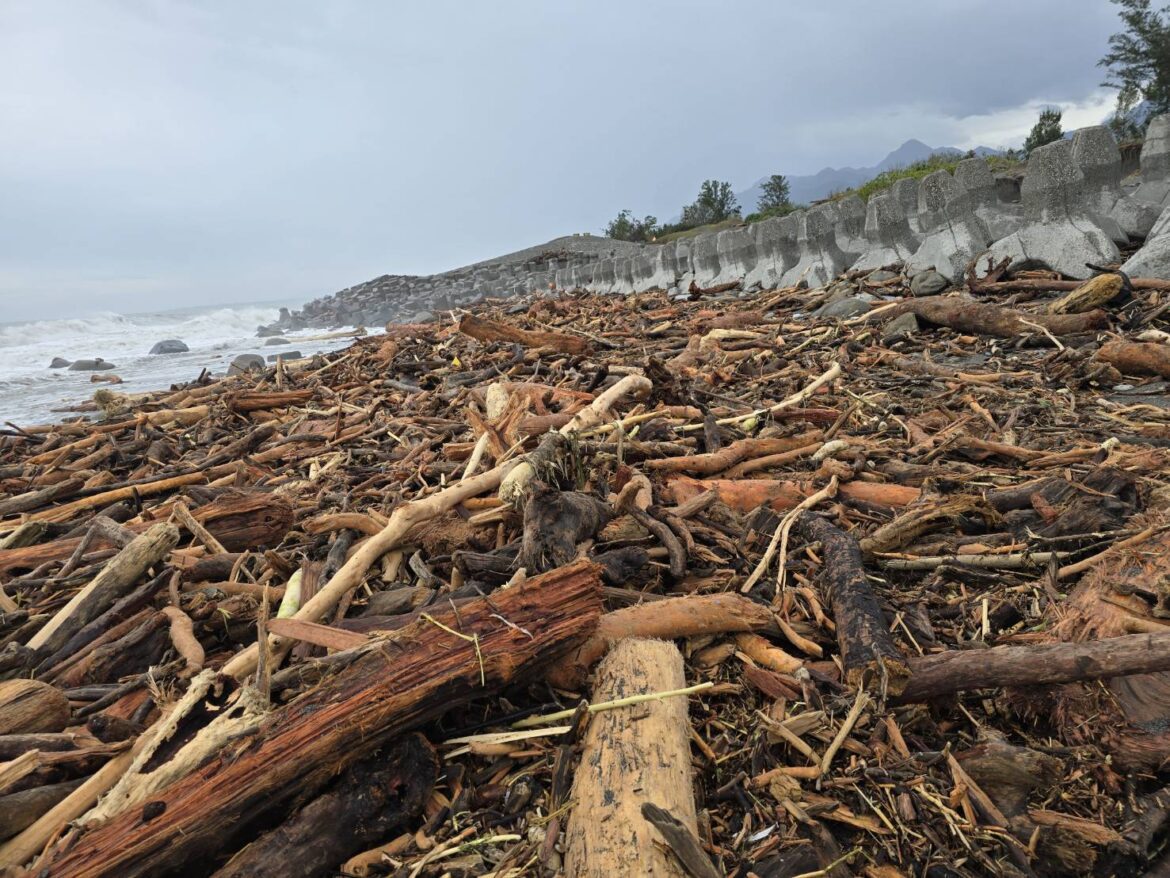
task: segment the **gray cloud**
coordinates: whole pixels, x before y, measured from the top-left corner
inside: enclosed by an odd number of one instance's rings
[[[532,2],[389,4],[366,2],[199,3],[26,0],[0,6],[0,295],[7,319],[101,309],[129,310],[282,297],[296,302],[381,273],[438,271],[573,231],[596,231],[621,207],[670,216],[709,175],[729,179],[740,189],[767,172],[809,173],[825,165],[869,164],[911,136],[936,145],[978,140],[981,130],[1007,136],[1028,120],[1018,109],[1039,102],[1091,102],[1101,77],[1095,64],[1118,20],[1105,0],[778,3],[765,0]]]

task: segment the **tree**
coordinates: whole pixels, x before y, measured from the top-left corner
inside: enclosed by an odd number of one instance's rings
[[[1153,12],[1150,0],[1112,0],[1120,8],[1119,15],[1126,29],[1109,38],[1109,51],[1097,64],[1109,72],[1102,85],[1119,89],[1117,108],[1110,125],[1122,136],[1132,136],[1137,126],[1130,114],[1141,101],[1149,102],[1151,115],[1170,112],[1170,6]]]
[[[762,193],[758,200],[757,211],[761,213],[779,212],[791,208],[790,190],[789,183],[786,177],[778,174],[773,174],[761,185]]]
[[[692,227],[719,222],[739,215],[740,207],[729,182],[710,179],[704,182],[695,201],[691,204],[684,207],[682,211],[682,225]]]
[[[657,231],[657,220],[655,216],[648,215],[641,220],[636,219],[628,208],[620,212],[617,217],[606,226],[605,233],[607,237],[619,240],[638,242],[646,242],[653,238]]]
[[[1049,107],[1042,110],[1038,119],[1024,143],[1023,149],[1026,154],[1041,146],[1060,140],[1064,135],[1061,127],[1062,111],[1058,109]]]

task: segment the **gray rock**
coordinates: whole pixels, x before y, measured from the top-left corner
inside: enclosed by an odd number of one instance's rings
[[[257,337],[268,337],[282,335],[284,330],[274,324],[267,326],[260,326],[257,330]]]
[[[919,327],[916,315],[908,312],[900,315],[887,323],[883,328],[881,335],[884,340],[890,340],[898,337],[910,335],[918,331]]]
[[[267,362],[271,363],[276,362],[279,360],[293,360],[302,358],[303,354],[298,350],[290,350],[268,355],[267,358]]]
[[[71,365],[71,361],[58,357],[54,357],[51,362],[49,368],[54,369],[67,368]]]
[[[1117,261],[1120,252],[1112,239],[1094,220],[1089,209],[1084,177],[1072,158],[1072,143],[1066,139],[1035,149],[1029,156],[1022,188],[1025,224],[1015,233],[997,241],[978,260],[979,270],[985,271],[989,259],[996,264],[1006,257],[1011,271],[1027,267],[1043,266],[1075,279],[1086,279],[1091,272],[1084,263],[1104,264]]]
[[[918,240],[910,230],[901,204],[892,193],[887,192],[875,196],[868,202],[865,225],[865,236],[869,245],[867,251],[851,266],[854,271],[866,271],[904,262],[912,256],[919,246]]]
[[[265,344],[266,346],[283,345],[287,345],[292,343],[288,339],[281,337],[271,337],[266,340]]]
[[[426,310],[422,310],[415,313],[410,320],[411,323],[426,323],[433,322],[436,318],[433,312]]]
[[[265,361],[262,356],[255,354],[241,354],[233,359],[229,366],[227,374],[231,376],[244,374],[248,372],[261,371],[265,370]]]
[[[182,353],[190,351],[188,347],[182,340],[175,339],[166,339],[157,343],[150,349],[149,354],[154,355],[160,355]]]
[[[814,316],[830,318],[848,318],[867,313],[870,309],[869,301],[859,296],[853,296],[825,304],[814,312]]]
[[[898,277],[896,273],[886,270],[880,269],[869,273],[864,280],[868,283],[874,284],[881,283],[892,280]]]
[[[80,359],[72,362],[68,367],[70,371],[102,371],[116,368],[115,364],[105,361],[101,357],[92,359]]]
[[[917,297],[935,295],[942,292],[950,285],[950,281],[941,274],[933,269],[917,272],[911,279],[910,287],[912,294]]]

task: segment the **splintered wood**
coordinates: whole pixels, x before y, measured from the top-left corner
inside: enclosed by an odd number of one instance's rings
[[[79,409],[100,419],[0,429],[0,874],[62,876],[542,876],[1072,876],[1170,873],[1170,385],[1168,285],[1108,273],[1085,284],[999,269],[955,296],[910,298],[906,279],[845,275],[826,289],[652,291],[620,298],[578,294],[490,301],[426,324],[396,325],[341,352],[270,370],[134,396],[109,393]],[[827,300],[871,295],[871,311],[844,321],[809,316]]]

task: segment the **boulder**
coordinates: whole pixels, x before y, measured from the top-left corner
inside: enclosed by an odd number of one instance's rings
[[[72,362],[68,368],[72,371],[102,371],[116,368],[115,364],[103,360],[101,357],[91,359],[80,359]]]
[[[978,260],[978,267],[985,272],[989,259],[995,264],[1006,258],[1012,271],[1032,267],[1044,267],[1075,279],[1086,279],[1091,271],[1085,263],[1104,264],[1118,261],[1120,253],[1114,241],[1094,220],[1087,199],[1084,176],[1073,160],[1071,140],[1060,140],[1033,150],[1028,159],[1021,195],[1024,208],[1024,225],[1016,232],[995,242]]]
[[[68,368],[71,364],[71,361],[58,357],[54,357],[51,362],[49,368],[54,369]]]
[[[263,371],[265,368],[265,362],[262,356],[255,354],[241,354],[233,359],[228,369],[228,376],[240,375],[248,372],[257,371]]]
[[[266,339],[265,344],[266,346],[285,345],[291,344],[291,341],[283,337],[275,336]]]
[[[839,318],[848,318],[867,313],[870,309],[870,302],[866,299],[859,296],[852,296],[828,303],[817,309],[814,313],[816,317]]]
[[[415,323],[426,323],[433,322],[436,318],[433,312],[426,310],[415,312],[410,322]]]
[[[267,362],[272,363],[281,360],[293,360],[302,358],[303,354],[298,350],[290,350],[268,355],[267,358]]]
[[[152,346],[149,352],[152,355],[159,355],[174,354],[188,352],[189,348],[183,341],[176,339],[167,339],[159,342]]]
[[[950,281],[936,270],[928,269],[917,273],[911,279],[910,287],[912,294],[917,297],[935,295],[942,292],[950,285]]]
[[[910,335],[918,331],[919,325],[915,313],[908,312],[900,315],[887,323],[883,328],[881,335],[884,340],[888,341],[896,338]]]

